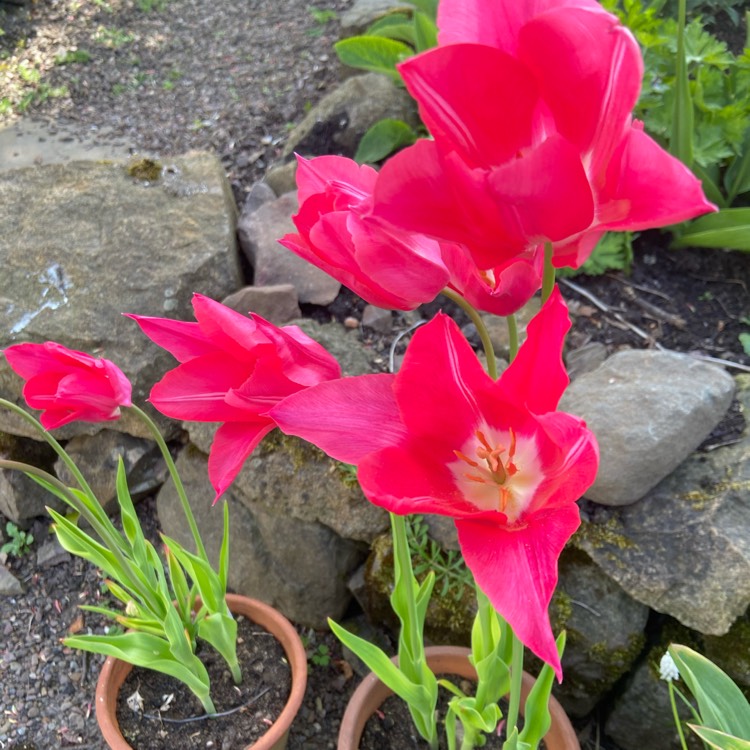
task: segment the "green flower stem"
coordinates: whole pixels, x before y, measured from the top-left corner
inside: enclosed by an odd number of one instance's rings
[[[681,721],[678,712],[675,699],[675,689],[672,680],[668,680],[668,687],[672,711],[675,723],[678,733],[682,749],[687,750],[687,746]]]
[[[498,377],[496,361],[494,350],[488,331],[478,312],[461,296],[449,288],[444,288],[441,293],[450,299],[460,306],[467,314],[474,324],[480,337],[487,360],[487,372],[494,381]]]
[[[23,419],[49,444],[64,463],[86,495],[95,500],[95,495],[85,479],[76,465],[61,445],[39,422],[36,418],[14,403],[0,397],[0,406],[3,406],[15,413]]]
[[[519,346],[518,330],[517,321],[515,314],[509,314],[506,318],[509,340],[509,361],[512,362],[517,354]]]
[[[546,242],[544,250],[544,266],[542,286],[542,305],[550,296],[554,288],[555,280],[555,268],[552,262],[553,249],[551,242]]]
[[[169,450],[157,426],[147,413],[134,404],[130,408],[139,416],[149,429],[158,445],[167,465],[195,543],[197,553],[204,561],[208,562],[208,557],[181,479],[179,475]]]
[[[511,635],[512,641],[511,678],[511,688],[509,696],[509,705],[506,728],[507,735],[511,734],[513,730],[517,725],[520,710],[521,690],[522,681],[524,648],[522,643],[517,637],[511,627],[509,631]]]
[[[391,512],[390,515],[395,558],[399,560],[403,569],[402,574],[410,583],[405,587],[408,594],[406,598],[409,622],[418,623],[415,599],[411,582],[413,578],[413,572],[410,552],[407,537],[405,517]],[[410,628],[408,633],[410,653],[413,657],[423,649],[423,641],[416,628]]]

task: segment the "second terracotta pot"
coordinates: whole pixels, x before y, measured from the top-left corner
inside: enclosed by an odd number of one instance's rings
[[[372,672],[365,678],[352,695],[346,710],[340,727],[337,750],[357,750],[366,724],[372,715],[392,693]],[[456,674],[467,679],[476,679],[476,672],[468,659],[470,651],[466,648],[446,646],[437,646],[425,648],[428,664],[435,674]],[[549,707],[552,720],[551,727],[543,739],[547,750],[580,750],[580,745],[574,729],[561,705],[554,697],[550,697]],[[523,676],[522,695],[523,701],[533,686],[535,678],[524,672]]]
[[[302,703],[307,683],[307,659],[305,650],[297,632],[288,620],[276,610],[260,601],[238,595],[228,594],[226,598],[230,609],[234,615],[241,615],[260,626],[273,635],[282,645],[291,669],[291,688],[288,700],[280,715],[263,736],[244,750],[282,750],[286,747],[289,728]],[[96,689],[96,717],[104,739],[112,750],[133,750],[121,734],[116,715],[117,699],[120,688],[132,668],[131,664],[108,656],[101,670]]]

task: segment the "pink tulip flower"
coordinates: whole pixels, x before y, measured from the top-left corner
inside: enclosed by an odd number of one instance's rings
[[[525,645],[554,668],[559,680],[562,671],[547,611],[557,580],[557,561],[565,544],[581,522],[576,501],[593,482],[598,466],[597,441],[581,419],[555,410],[568,381],[561,359],[563,338],[570,325],[563,299],[557,289],[528,326],[528,337],[511,366],[495,381],[488,376],[453,321],[442,314],[415,333],[397,375],[368,375],[324,383],[282,400],[270,413],[282,430],[313,442],[336,459],[358,465],[358,479],[369,500],[397,514],[436,513],[454,518],[463,555],[479,586]]]
[[[359,165],[347,158],[335,156],[324,156],[309,160],[298,157],[297,183],[300,210],[293,218],[298,234],[288,234],[280,240],[281,244],[335,278],[371,304],[388,309],[411,310],[434,299],[447,282],[449,274],[441,259],[440,248],[437,242],[425,236],[405,231],[370,215],[373,188],[377,174],[373,168]]]
[[[646,135],[631,114],[639,94],[643,68],[639,47],[630,32],[612,15],[590,0],[496,0],[444,0],[439,7],[440,46],[410,59],[398,66],[410,93],[418,100],[421,116],[435,140],[420,140],[385,163],[375,186],[373,214],[409,230],[467,246],[480,269],[496,266],[547,241],[553,244],[555,266],[580,266],[606,230],[639,230],[676,223],[715,209],[704,197],[699,179]]]
[[[181,364],[170,371],[152,388],[149,401],[162,413],[176,419],[223,423],[216,432],[209,456],[209,476],[218,498],[230,485],[255,447],[276,426],[268,411],[284,397],[321,382],[341,377],[340,368],[334,357],[295,326],[276,327],[259,316],[246,317],[209,298],[196,294],[193,299],[195,323],[158,318],[130,315],[153,342],[169,351]]]
[[[121,415],[120,406],[131,406],[131,385],[124,373],[109,360],[97,358],[82,352],[69,349],[55,342],[48,342],[41,344],[25,343],[9,346],[3,352],[11,368],[26,381],[22,394],[30,408],[42,410],[40,420],[45,429],[50,430],[75,421],[96,422],[117,420]]]

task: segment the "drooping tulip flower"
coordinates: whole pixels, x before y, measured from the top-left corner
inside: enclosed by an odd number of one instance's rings
[[[298,157],[297,181],[300,210],[293,218],[298,233],[285,235],[280,241],[282,245],[335,278],[371,304],[388,309],[411,310],[434,299],[447,282],[448,272],[441,260],[440,247],[436,241],[422,235],[405,231],[370,215],[372,191],[377,174],[373,168],[340,156],[324,156],[309,160]]]
[[[270,408],[288,395],[324,381],[341,377],[340,368],[335,358],[296,326],[277,327],[257,315],[246,317],[209,298],[196,294],[192,300],[196,323],[133,315],[129,315],[152,341],[168,351],[181,363],[178,367],[170,371],[152,388],[149,400],[164,415],[178,419],[223,423],[217,430],[209,456],[209,476],[218,498],[233,481],[245,461],[266,434],[276,426],[269,414]]]
[[[511,366],[496,380],[490,378],[452,320],[441,314],[414,334],[398,374],[368,375],[324,383],[281,401],[270,413],[282,430],[311,441],[336,459],[357,465],[359,482],[368,499],[397,514],[434,513],[454,518],[463,555],[479,586],[525,645],[554,668],[559,680],[562,671],[547,611],[557,580],[557,561],[565,544],[581,522],[576,502],[593,482],[598,467],[598,449],[594,437],[581,419],[555,410],[568,381],[561,359],[563,337],[570,325],[565,305],[557,289],[528,326],[528,337]]]
[[[42,344],[24,343],[10,346],[2,352],[13,370],[26,381],[22,393],[27,403],[31,408],[43,410],[39,420],[47,430],[54,429],[75,421],[96,422],[117,420],[121,415],[120,406],[132,406],[131,395],[132,387],[124,373],[111,361],[95,357],[79,351],[69,349],[55,342],[47,342]]]
[[[547,241],[553,244],[555,265],[579,266],[606,230],[638,230],[680,222],[714,209],[704,197],[700,183],[687,168],[650,139],[630,114],[639,94],[643,66],[638,44],[628,30],[596,3],[585,0],[556,3],[545,0],[499,0],[492,2],[448,0],[440,6],[440,46],[406,61],[398,67],[434,140],[419,141],[390,159],[381,171],[374,192],[374,214],[407,229],[466,245],[480,268],[490,268]]]

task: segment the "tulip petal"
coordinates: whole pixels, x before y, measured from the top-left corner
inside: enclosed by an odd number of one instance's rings
[[[600,225],[602,229],[636,231],[680,222],[717,209],[704,196],[701,183],[683,163],[665,151],[651,138],[645,134],[641,123],[635,123],[613,156],[606,173],[606,181],[601,193]]]
[[[366,455],[358,464],[358,480],[366,497],[375,504],[397,514],[431,513],[452,517],[477,515],[477,507],[467,501],[457,486],[445,460],[437,460],[432,451],[419,448],[419,442],[410,440],[403,445],[390,447]]]
[[[248,365],[221,354],[212,354],[191,360],[166,373],[164,377],[152,387],[149,400],[160,412],[171,418],[198,421],[216,422],[249,420],[250,416],[236,406],[228,405],[224,397],[229,390],[240,387],[252,372],[252,368],[248,369]]]
[[[268,413],[284,433],[300,437],[317,446],[336,460],[356,465],[367,454],[398,443],[406,433],[399,416],[392,388],[394,376],[389,374],[373,374],[328,381],[288,396]]]
[[[562,671],[548,615],[548,607],[557,582],[557,561],[566,543],[580,524],[579,510],[574,503],[564,507],[537,513],[524,527],[508,529],[485,521],[456,518],[456,527],[463,556],[479,587],[487,596],[500,615],[507,620],[516,635],[533,653],[553,667],[558,680],[562,681]]]
[[[269,419],[258,422],[227,423],[219,427],[215,435],[209,455],[208,468],[209,479],[216,492],[213,504],[217,502],[219,498],[233,482],[246,460],[261,441],[275,426]]]
[[[201,331],[197,323],[180,321],[125,313],[124,316],[134,320],[140,327],[144,334],[156,344],[170,353],[181,363],[186,362],[194,358],[214,353],[218,351],[216,344],[210,341]]]
[[[360,165],[351,159],[338,156],[327,155],[308,160],[296,154],[297,162],[296,180],[298,188],[298,198],[300,206],[317,194],[325,192],[331,193],[333,198],[333,209],[342,210],[358,205],[371,195],[378,172],[369,165]],[[336,195],[341,197],[336,201]]]
[[[594,9],[603,12],[599,3],[594,0],[512,0],[489,2],[485,0],[441,0],[438,9],[439,45],[467,42],[490,45],[515,55],[520,31],[524,24],[536,16],[556,7],[578,7]]]
[[[519,56],[535,74],[544,100],[551,108],[558,132],[575,145],[582,154],[593,150],[596,158],[589,171],[597,175],[600,163],[605,165],[630,123],[631,112],[637,101],[643,74],[643,65],[639,47],[633,36],[613,15],[583,8],[559,7],[531,20],[519,32]]]
[[[447,456],[452,456],[452,451],[460,447],[481,421],[481,407],[476,394],[489,389],[494,383],[484,370],[475,353],[451,318],[439,312],[429,323],[416,330],[407,349],[401,369],[396,376],[393,388],[404,424],[412,436],[428,435],[437,451],[445,446]]]
[[[499,382],[509,401],[526,407],[536,415],[554,411],[569,381],[562,359],[562,353],[565,336],[571,325],[566,304],[556,286],[551,296],[527,326],[527,337],[510,366],[502,373]]]
[[[429,131],[438,142],[444,139],[471,166],[499,164],[514,156],[518,151],[531,145],[531,122],[538,100],[537,84],[529,69],[517,60],[495,48],[474,44],[464,44],[436,48],[414,57],[398,66],[408,90],[418,102],[421,116]]]

